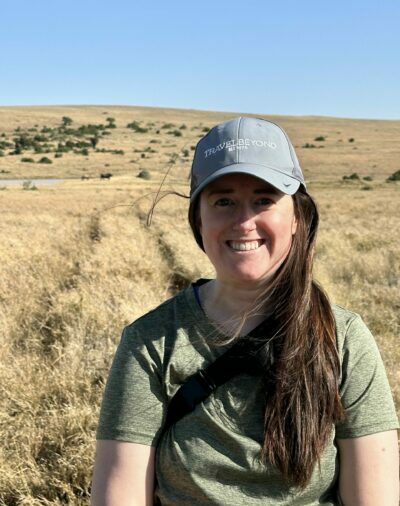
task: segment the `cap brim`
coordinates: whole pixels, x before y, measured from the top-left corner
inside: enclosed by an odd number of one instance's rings
[[[242,164],[233,164],[222,168],[213,173],[200,184],[190,196],[190,200],[193,201],[196,197],[208,184],[221,177],[228,174],[247,174],[258,178],[270,184],[285,194],[292,195],[297,192],[301,183],[296,179],[273,168],[262,165],[244,163]]]

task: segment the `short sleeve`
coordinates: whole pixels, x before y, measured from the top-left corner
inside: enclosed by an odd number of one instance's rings
[[[348,325],[344,340],[342,354],[342,373],[340,391],[342,401],[346,416],[345,420],[336,425],[336,438],[352,438],[398,428],[399,426],[391,391],[381,357],[375,341],[371,333],[359,316],[355,315]]]
[[[163,389],[161,369],[161,362],[157,351],[150,341],[146,342],[135,330],[133,326],[125,327],[111,367],[104,394],[96,437],[100,439],[107,439],[125,441],[156,446],[164,416],[164,407],[165,403]]]

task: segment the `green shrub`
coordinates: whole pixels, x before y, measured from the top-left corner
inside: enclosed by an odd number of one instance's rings
[[[170,132],[167,133],[169,133],[177,137],[178,137],[182,136],[182,132],[179,130],[174,130]]]
[[[38,163],[45,164],[51,164],[53,163],[52,160],[47,157],[42,157],[38,162]]]
[[[358,174],[357,173],[353,173],[349,176],[346,175],[341,178],[344,180],[360,180],[360,178]]]
[[[56,152],[55,154],[55,158],[61,158],[63,156],[62,153]]]
[[[352,143],[356,140],[353,138],[349,138],[348,141],[350,143]]]
[[[141,127],[138,122],[134,121],[132,122],[127,124],[127,128],[134,130],[137,133],[144,133],[148,132],[148,128]]]
[[[35,163],[35,160],[33,158],[27,157],[23,157],[21,160],[21,162],[26,163]]]
[[[172,123],[166,123],[162,125],[161,128],[164,129],[169,129],[174,127],[176,126]]]
[[[1,157],[5,156],[3,151],[1,149],[0,151],[0,157]]]
[[[324,141],[327,139],[323,136],[319,136],[315,138],[314,141]]]
[[[374,179],[370,176],[366,176],[362,178],[364,179],[362,180],[367,181],[371,181]]]
[[[151,175],[149,171],[145,170],[141,170],[137,176],[139,178],[146,179],[144,180],[149,180],[151,179]]]
[[[181,130],[187,129],[187,126],[184,124],[183,124],[178,128]]]
[[[184,158],[185,156],[185,158],[189,157],[189,151],[188,149],[184,149],[182,152]]]
[[[72,124],[72,122],[73,122],[71,118],[66,116],[63,116],[62,119],[62,124],[65,128],[66,127]]]
[[[386,179],[387,182],[398,181],[400,181],[400,170],[398,170],[396,171]]]
[[[105,128],[116,128],[115,122],[115,118],[109,117],[107,117],[106,120],[108,123]]]
[[[303,145],[302,148],[315,148],[317,147],[313,144],[307,143]]]
[[[210,128],[208,127],[203,127],[202,132],[206,133],[206,132],[210,131]]]

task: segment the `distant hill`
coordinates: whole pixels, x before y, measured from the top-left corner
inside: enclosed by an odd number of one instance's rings
[[[70,177],[97,176],[102,172],[111,172],[115,175],[127,175],[143,170],[161,174],[172,157],[175,164],[174,175],[179,178],[188,174],[194,147],[198,139],[213,125],[226,119],[241,115],[237,113],[159,108],[103,105],[99,106],[30,106],[0,107],[0,178]],[[340,181],[342,177],[356,172],[362,177],[370,177],[383,181],[400,167],[400,121],[348,119],[316,116],[290,116],[241,114],[269,118],[285,128],[294,144],[307,180],[312,183],[334,181]]]

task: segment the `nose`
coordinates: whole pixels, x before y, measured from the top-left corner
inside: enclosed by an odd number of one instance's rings
[[[247,233],[251,231],[256,229],[256,222],[255,224],[256,215],[252,209],[248,206],[238,206],[236,213],[235,213],[233,225],[232,227],[234,231],[238,231],[240,232]]]

